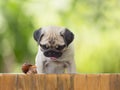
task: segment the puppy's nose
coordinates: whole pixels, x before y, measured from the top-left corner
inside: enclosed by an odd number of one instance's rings
[[[44,52],[44,55],[47,57],[56,57],[57,58],[61,56],[63,54],[60,52],[51,51],[48,51]]]
[[[50,55],[48,56],[55,55],[55,52],[49,52],[46,54]]]
[[[56,53],[52,52],[49,52],[46,54],[50,55],[54,55]]]
[[[55,55],[55,52],[52,52],[53,55]]]

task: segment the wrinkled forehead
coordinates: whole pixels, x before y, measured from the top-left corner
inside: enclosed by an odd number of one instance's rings
[[[65,43],[63,37],[60,36],[59,38],[53,37],[48,37],[48,38],[44,36],[43,37],[40,42],[40,44],[44,44],[42,45],[46,44],[51,45],[64,45]]]
[[[42,29],[42,31],[44,35],[41,40],[40,43],[43,44],[51,44],[60,45],[64,45],[65,44],[64,39],[61,35],[60,33],[64,33],[65,28],[64,30],[64,28],[54,27],[55,28],[51,27],[46,27]]]

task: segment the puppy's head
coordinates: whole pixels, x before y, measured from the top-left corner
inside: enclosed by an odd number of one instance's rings
[[[46,57],[54,58],[58,58],[61,57],[64,52],[71,42],[73,41],[74,37],[73,33],[68,29],[67,28],[52,26],[47,26],[49,27],[44,27],[39,29],[35,31],[33,35],[34,37],[34,38],[40,46],[41,47],[41,51],[43,52]]]

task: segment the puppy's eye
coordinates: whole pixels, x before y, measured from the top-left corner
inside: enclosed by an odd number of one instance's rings
[[[40,46],[44,49],[49,49],[49,46],[47,45],[41,45],[40,43]]]
[[[56,46],[57,51],[58,50],[60,50],[64,49],[65,45],[60,46],[59,44],[58,46]]]

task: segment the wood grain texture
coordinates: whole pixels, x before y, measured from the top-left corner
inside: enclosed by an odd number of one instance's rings
[[[70,80],[71,82],[70,75],[68,74],[61,74],[57,76],[58,83],[58,87],[57,90],[71,90],[71,84]]]
[[[109,85],[110,79],[110,74],[100,74],[100,90],[110,90],[110,86],[109,88],[110,83]]]
[[[120,77],[117,73],[116,75],[112,74],[110,76],[110,90],[120,90]]]
[[[0,74],[0,90],[2,90],[2,74]]]
[[[45,85],[46,87],[45,80],[45,75],[43,74],[37,74],[35,75],[34,75],[32,79],[34,84],[33,90],[45,90]]]
[[[0,90],[17,90],[17,86],[16,88],[17,84],[16,78],[17,76],[13,74],[3,74],[1,75],[0,76]]]
[[[34,84],[32,79],[32,75],[18,75],[17,80],[18,80],[17,85],[17,90],[33,90]]]
[[[80,74],[82,75],[78,74],[74,76],[74,90],[87,90],[87,79],[86,74]]]
[[[118,73],[117,76],[117,90],[120,90],[120,75]]]
[[[37,74],[33,75],[17,74],[0,74],[0,90],[120,90],[120,74]]]
[[[57,90],[57,75],[53,74],[48,75],[50,74],[46,75],[45,76],[45,90]]]
[[[100,90],[100,75],[96,74],[89,74],[91,75],[87,75],[87,90]]]

